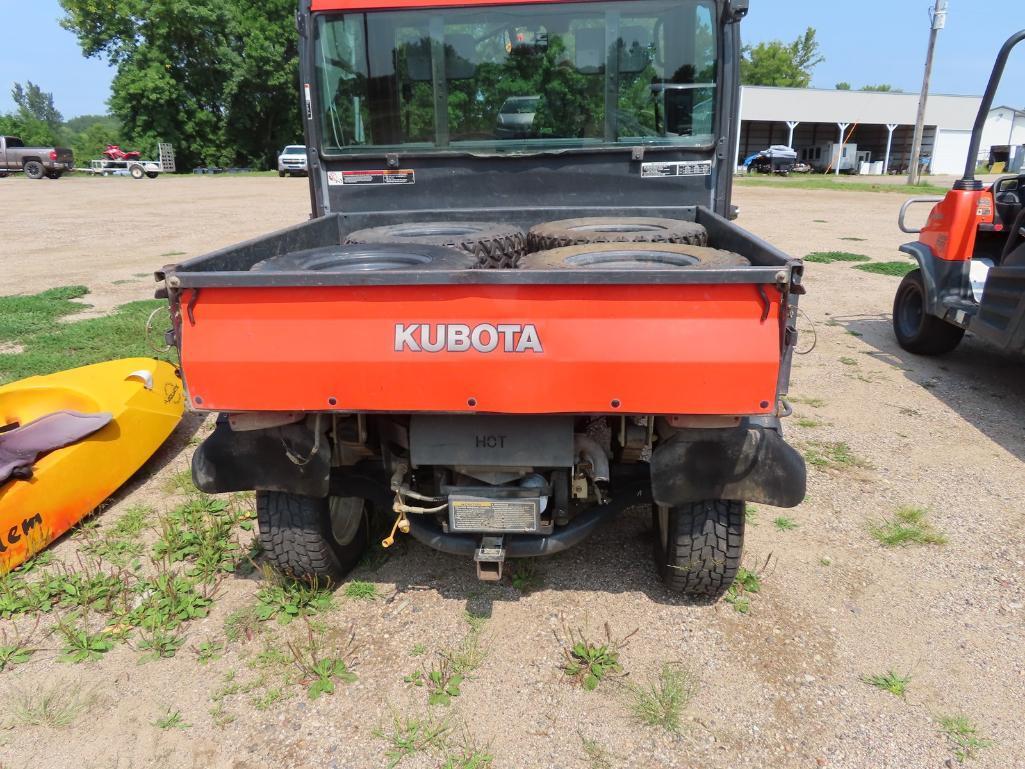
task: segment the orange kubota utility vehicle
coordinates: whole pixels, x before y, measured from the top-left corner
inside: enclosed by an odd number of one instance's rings
[[[898,222],[902,231],[920,235],[919,241],[902,246],[900,250],[914,257],[920,265],[903,279],[895,298],[892,323],[899,344],[908,351],[924,355],[937,355],[953,351],[969,329],[982,339],[1008,351],[1025,352],[1025,174],[1003,176],[986,188],[975,176],[983,133],[1010,54],[1025,38],[1024,29],[1009,38],[1000,51],[976,119],[963,178],[957,181],[944,198],[913,198],[903,205]],[[904,222],[910,205],[925,202],[935,204],[923,229],[914,229]]]
[[[739,23],[747,0],[517,0],[303,0],[297,17],[313,217],[310,222],[163,270],[191,408],[220,413],[215,430],[193,456],[194,482],[207,493],[256,489],[261,540],[273,564],[296,577],[336,579],[353,567],[368,544],[374,515],[390,530],[385,547],[402,532],[433,548],[475,560],[480,578],[499,580],[505,559],[552,555],[577,544],[623,510],[645,504],[653,511],[656,566],[671,591],[717,597],[729,587],[740,564],[747,500],[787,507],[803,501],[806,479],[803,458],[781,438],[803,265],[729,222],[738,93]]]

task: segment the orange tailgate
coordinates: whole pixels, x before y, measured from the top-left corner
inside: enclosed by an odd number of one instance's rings
[[[750,284],[690,285],[460,285],[219,288],[185,289],[181,296],[181,348],[183,369],[192,405],[204,411],[345,411],[547,413],[762,414],[774,411],[780,363],[780,293],[774,285],[762,286],[770,304],[768,315],[760,287]]]

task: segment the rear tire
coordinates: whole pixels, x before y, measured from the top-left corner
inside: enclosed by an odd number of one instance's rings
[[[615,218],[611,217],[592,217],[551,222],[534,226],[528,234],[530,251],[541,251],[576,245],[604,243],[671,243],[704,246],[708,241],[707,229],[694,222],[664,218],[636,217]]]
[[[145,172],[142,166],[138,165],[132,165],[129,169],[129,173],[131,177],[136,180],[140,180],[145,177]]]
[[[42,163],[38,161],[28,161],[23,165],[23,170],[27,178],[34,180],[40,180],[44,178],[45,174],[45,169]]]
[[[734,580],[741,563],[745,517],[745,503],[741,501],[721,500],[704,500],[673,508],[657,505],[653,507],[656,566],[667,590],[694,598],[718,599],[726,592]]]
[[[905,275],[895,296],[893,311],[893,326],[896,338],[901,347],[910,352],[921,355],[940,355],[951,351],[958,346],[965,334],[965,329],[950,324],[938,317],[926,313],[926,292],[920,268]]]
[[[366,504],[353,504],[353,498],[315,498],[282,492],[257,491],[257,512],[260,542],[269,560],[276,569],[287,576],[308,581],[339,582],[356,566],[367,547],[369,526]],[[358,522],[352,516],[359,516]]]
[[[457,248],[476,257],[481,268],[515,268],[527,249],[527,235],[521,230],[503,223],[440,221],[436,222],[407,223],[359,230],[348,235],[347,243],[356,244],[389,243],[424,244]]]
[[[520,261],[520,269],[550,270],[555,269],[666,270],[679,269],[716,269],[751,265],[750,261],[733,252],[700,246],[671,243],[599,243],[564,247],[529,254]]]

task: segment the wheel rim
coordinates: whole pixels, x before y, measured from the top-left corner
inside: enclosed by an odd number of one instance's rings
[[[343,497],[330,497],[329,502],[329,512],[332,537],[339,546],[347,546],[353,542],[358,533],[364,517],[364,502],[363,498]]]
[[[910,284],[905,286],[901,293],[897,313],[897,325],[902,338],[913,338],[919,333],[925,317],[923,295],[916,285]]]

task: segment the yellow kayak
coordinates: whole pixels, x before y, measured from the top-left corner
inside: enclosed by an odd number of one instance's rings
[[[0,575],[19,565],[78,523],[131,477],[169,437],[183,416],[184,402],[181,382],[171,364],[146,358],[130,358],[98,364],[0,386],[0,447],[15,445],[15,431],[30,425],[41,426],[49,420],[72,426],[62,434],[73,435],[77,424],[93,424],[88,435],[37,457],[0,482]]]

